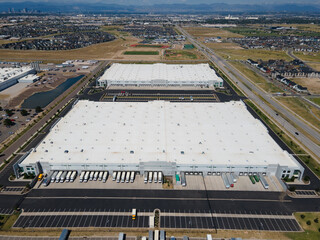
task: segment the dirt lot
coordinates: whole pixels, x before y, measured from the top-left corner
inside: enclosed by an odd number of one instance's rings
[[[125,50],[132,44],[138,43],[138,39],[133,37],[128,37],[119,39],[109,42],[97,44],[92,45],[84,48],[71,50],[59,51],[47,51],[25,50],[8,50],[4,49],[0,50],[0,55],[2,60],[53,60],[85,59],[83,60],[96,59],[98,60],[103,59],[111,59],[116,58]]]
[[[293,78],[292,80],[296,83],[308,88],[308,89],[311,94],[320,94],[320,78]]]

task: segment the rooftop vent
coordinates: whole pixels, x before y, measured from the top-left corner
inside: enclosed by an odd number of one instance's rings
[[[184,154],[184,151],[181,151],[181,154]]]
[[[131,149],[130,154],[134,154],[134,151],[132,150]]]
[[[68,153],[70,151],[66,150],[65,149],[64,153]]]

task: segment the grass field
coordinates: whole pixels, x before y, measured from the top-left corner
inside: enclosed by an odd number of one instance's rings
[[[1,60],[23,61],[30,60],[28,61],[37,60],[47,60],[51,61],[56,60],[82,59],[86,60],[87,59],[109,59],[114,58],[116,54],[128,48],[125,46],[137,43],[137,39],[133,37],[129,37],[124,40],[122,39],[117,39],[113,41],[97,44],[92,45],[84,48],[71,50],[59,51],[47,51],[25,50],[13,50],[1,49],[0,52]]]
[[[239,62],[234,61],[230,62],[230,63],[246,76],[248,78],[252,81],[259,87],[266,91],[271,93],[282,92],[282,89],[267,81],[265,79],[243,64]]]
[[[317,108],[299,98],[295,97],[277,97],[278,102],[279,101],[288,108],[296,114],[303,118],[306,121],[310,123],[314,126],[320,129],[320,110]]]
[[[264,60],[275,59],[281,59],[289,61],[293,59],[287,55],[286,52],[280,51],[274,51],[259,49],[224,49],[214,48],[212,47],[215,51],[223,57],[228,59],[235,60],[246,60],[249,58],[256,60],[260,59]]]
[[[320,98],[319,97],[317,98],[308,98],[309,100],[319,105],[320,107]]]
[[[233,33],[229,31],[220,28],[204,27],[186,27],[185,30],[190,34],[196,37],[217,37],[226,38],[239,37],[243,37],[242,35]]]
[[[304,61],[317,62],[319,62],[320,64],[320,53],[306,53],[298,52],[294,52],[294,55]]]
[[[126,51],[122,54],[127,55],[159,55],[159,52],[157,51]]]
[[[320,239],[320,222],[319,224],[320,218],[320,212],[315,212],[317,213],[294,213],[294,215],[301,226],[305,231],[300,233],[288,233],[285,235],[291,239],[296,240],[316,239]],[[318,219],[318,223],[317,223],[313,220]],[[310,221],[310,225],[307,224],[307,221]]]
[[[198,55],[192,51],[180,50],[166,50],[164,54],[166,60],[192,60],[201,58]]]
[[[170,46],[164,45],[158,45],[144,44],[133,44],[135,45],[131,45],[131,47],[147,48],[167,48]]]

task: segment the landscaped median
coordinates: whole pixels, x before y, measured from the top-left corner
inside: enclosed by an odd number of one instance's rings
[[[286,235],[291,239],[297,240],[314,239],[320,239],[320,213],[318,212],[312,212],[306,213],[296,212],[298,213],[294,213],[294,215],[302,228],[304,229],[304,232],[298,233],[287,233]]]

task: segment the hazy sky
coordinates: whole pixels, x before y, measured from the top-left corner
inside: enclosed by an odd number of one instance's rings
[[[24,2],[28,1],[39,2],[52,2],[50,3],[59,2],[66,2],[70,3],[79,2],[87,3],[94,2],[110,3],[110,4],[114,3],[121,4],[137,4],[142,5],[146,4],[177,3],[199,4],[200,3],[227,3],[250,4],[257,4],[290,3],[297,3],[304,4],[309,3],[320,4],[320,0],[269,0],[265,1],[257,0],[89,0],[91,1],[85,0],[0,0],[0,2]]]

